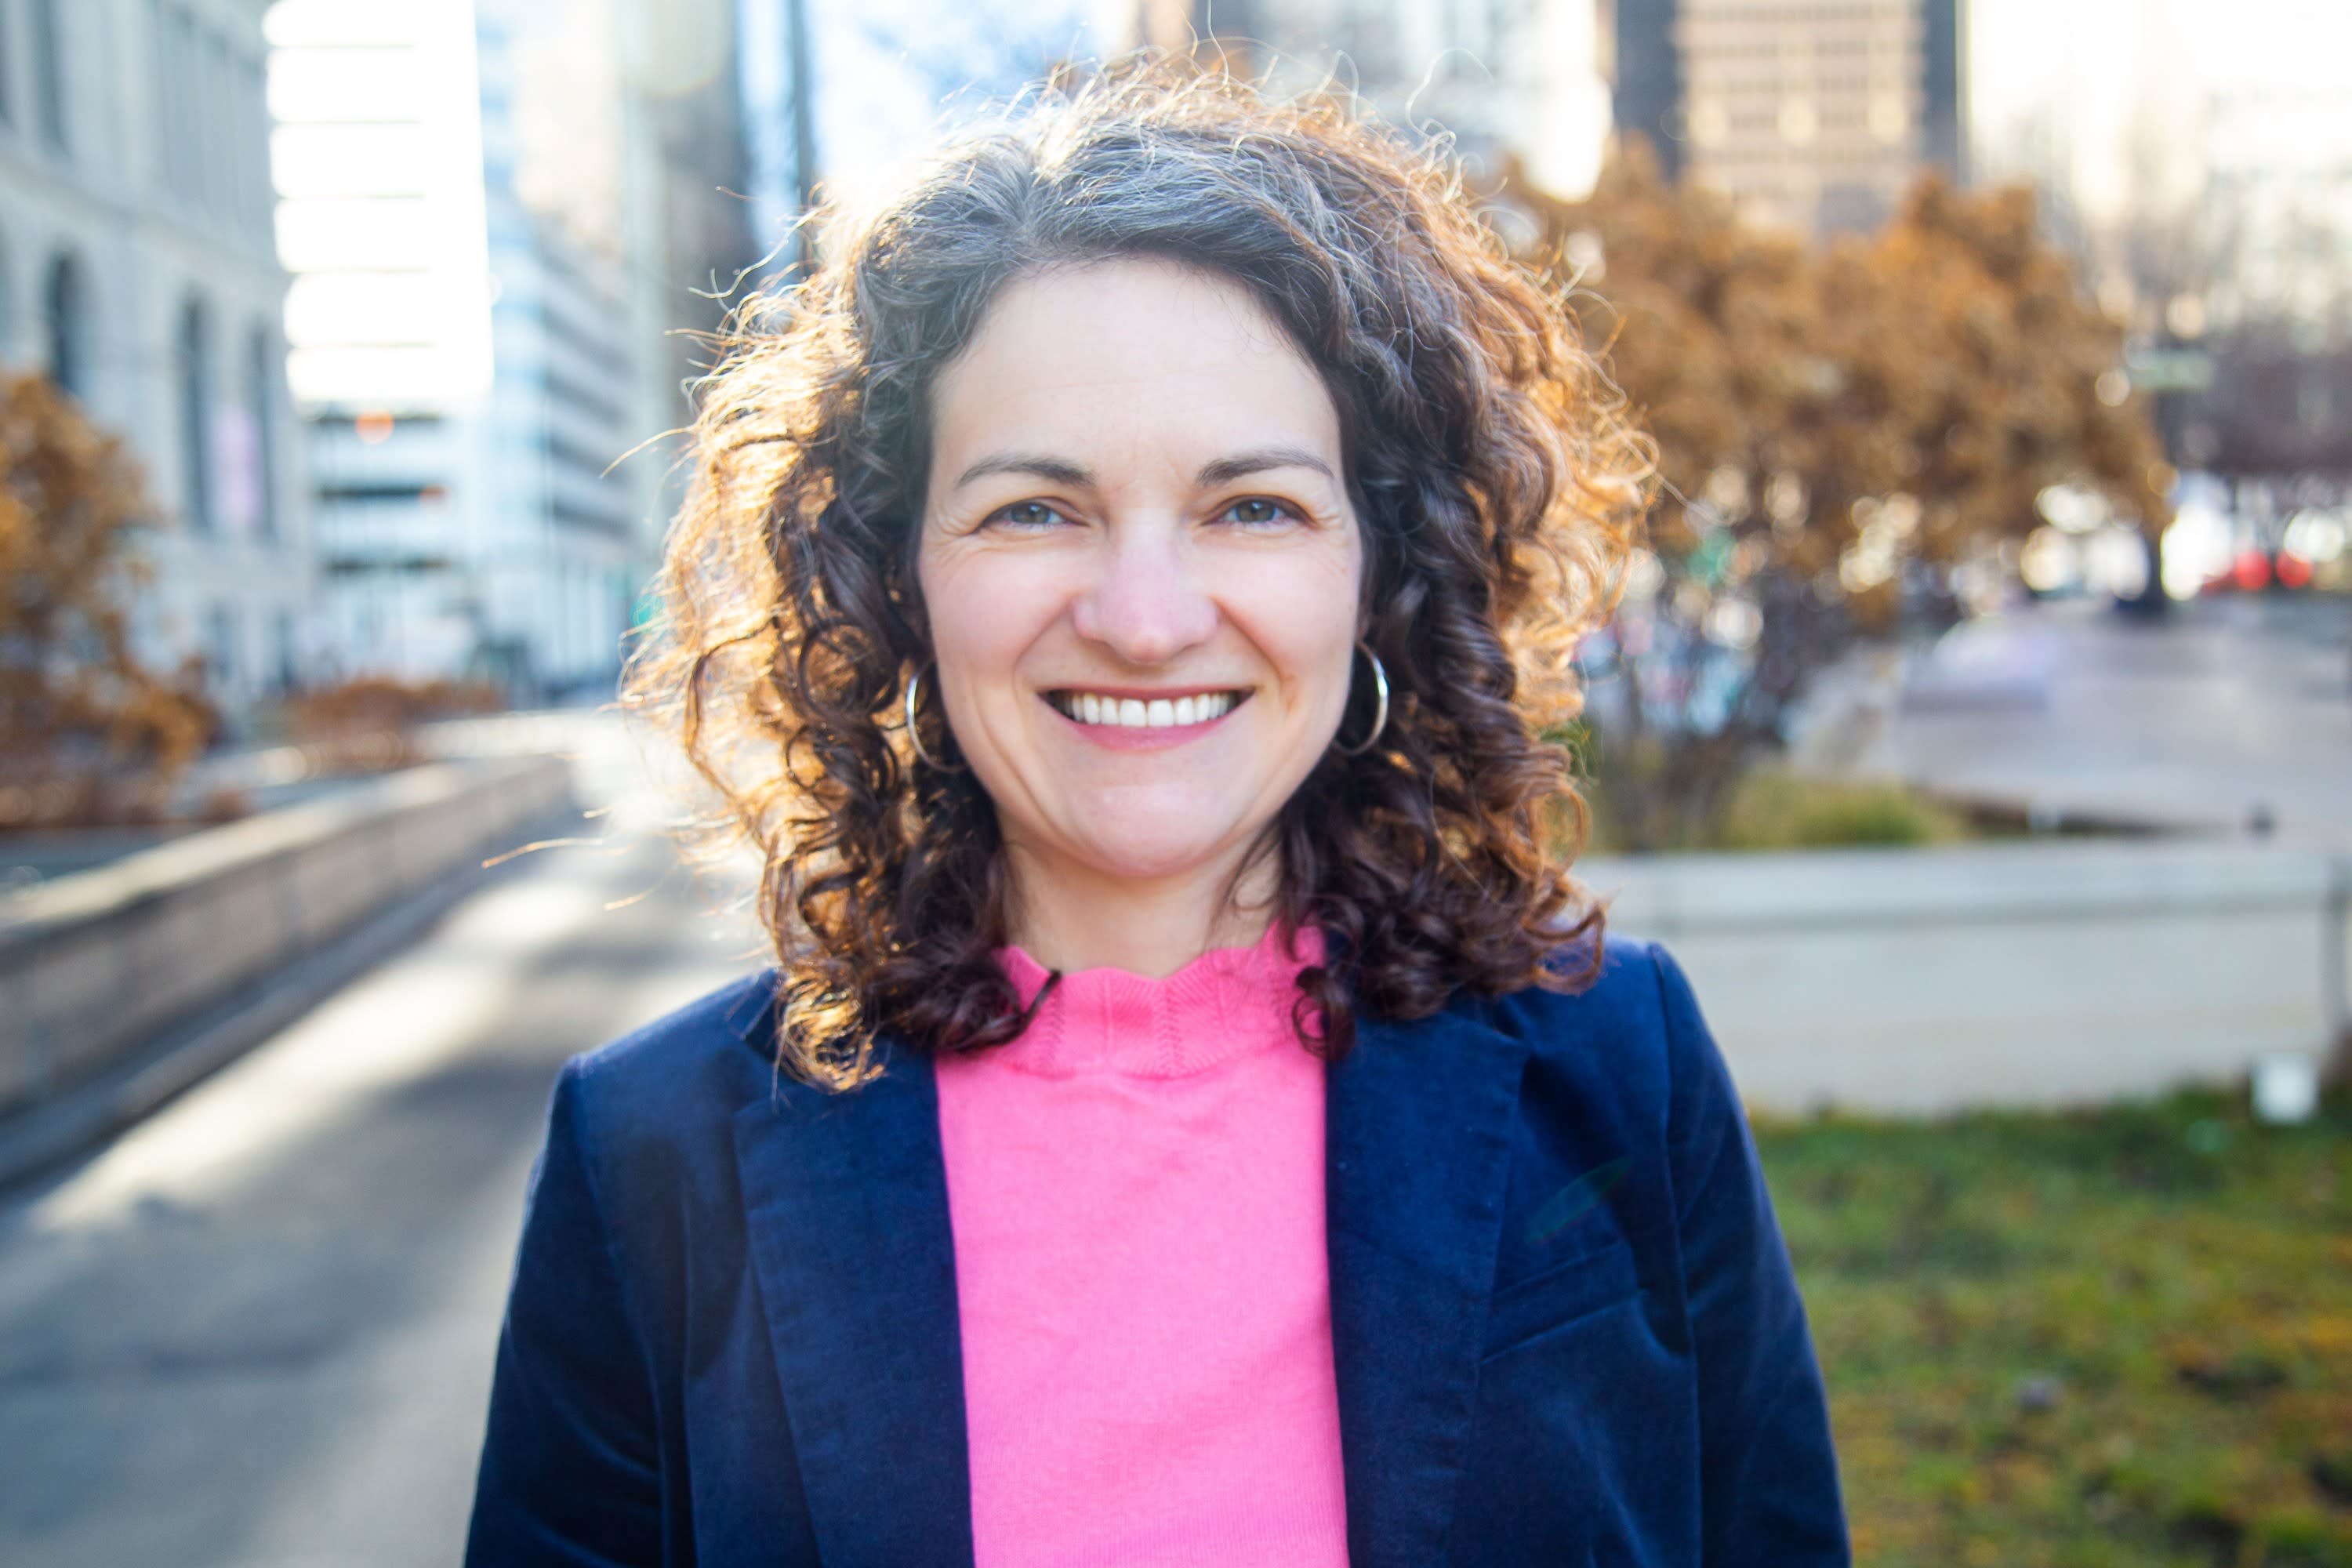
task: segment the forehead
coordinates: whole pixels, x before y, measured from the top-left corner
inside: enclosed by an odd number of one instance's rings
[[[968,348],[940,375],[933,390],[934,478],[999,448],[1043,449],[1097,465],[1163,463],[1191,470],[1211,457],[1281,439],[1339,460],[1339,416],[1321,377],[1265,308],[1239,283],[1196,269],[1154,259],[1122,259],[1045,269],[1013,280],[992,302]]]

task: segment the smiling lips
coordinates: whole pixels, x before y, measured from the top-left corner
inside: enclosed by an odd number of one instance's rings
[[[1075,689],[1046,692],[1046,699],[1062,715],[1088,729],[1117,730],[1195,729],[1222,718],[1248,695],[1245,690],[1202,690],[1171,697],[1144,699]]]

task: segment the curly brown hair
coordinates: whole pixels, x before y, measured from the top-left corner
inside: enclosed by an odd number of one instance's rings
[[[699,824],[709,850],[754,846],[763,858],[757,906],[779,962],[779,1065],[809,1082],[846,1089],[871,1078],[880,1033],[936,1051],[1006,1042],[1027,1022],[991,950],[1006,942],[1010,894],[993,805],[971,775],[920,763],[898,716],[907,684],[930,658],[914,561],[929,458],[929,390],[1009,281],[1045,265],[1151,257],[1202,269],[1246,287],[1319,372],[1339,412],[1349,489],[1366,537],[1366,638],[1390,674],[1392,710],[1378,746],[1357,757],[1327,752],[1257,847],[1280,856],[1275,921],[1324,932],[1328,956],[1301,974],[1294,1020],[1303,1044],[1335,1060],[1351,1047],[1357,1008],[1402,1019],[1430,1016],[1455,992],[1581,986],[1599,970],[1603,913],[1568,874],[1588,818],[1556,731],[1580,710],[1573,647],[1610,609],[1648,489],[1648,451],[1556,293],[1518,265],[1470,209],[1458,170],[1441,151],[1412,147],[1331,99],[1281,102],[1248,82],[1129,59],[1088,79],[1055,83],[949,148],[866,216],[826,216],[823,262],[810,277],[739,307],[692,426],[693,483],[667,542],[659,616],[624,673],[624,706],[656,716],[724,805]],[[1360,682],[1340,732],[1362,733],[1371,721]]]

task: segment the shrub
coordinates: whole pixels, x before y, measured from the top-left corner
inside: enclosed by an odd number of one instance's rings
[[[289,739],[303,750],[314,773],[379,772],[421,761],[424,753],[415,732],[421,725],[433,720],[499,710],[506,706],[503,691],[492,682],[436,679],[414,683],[385,676],[363,676],[299,692],[286,700],[281,711]]]
[[[1954,813],[1917,795],[1910,787],[1896,781],[1840,782],[1811,778],[1778,770],[1760,770],[1745,777],[1735,791],[1721,832],[1721,847],[1738,849],[1771,849],[1875,845],[1913,846],[1957,841],[1969,836],[1966,824]]]
[[[145,570],[131,550],[132,535],[148,511],[138,470],[121,445],[37,374],[0,375],[0,830],[104,826],[157,820],[166,815],[173,784],[217,731],[220,717],[198,689],[193,661],[167,678],[145,667],[131,651],[128,608]]]

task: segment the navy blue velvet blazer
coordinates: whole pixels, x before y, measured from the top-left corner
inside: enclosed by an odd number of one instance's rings
[[[1733,1085],[1682,972],[1660,947],[1612,935],[1601,978],[1583,994],[1463,997],[1423,1022],[1362,1020],[1355,1050],[1327,1074],[1328,1268],[1350,1557],[1353,1566],[1844,1564],[1849,1555],[1822,1387],[1793,1279]],[[840,1097],[775,1073],[769,973],[761,973],[565,1066],[554,1092],[499,1352],[467,1553],[469,1563],[970,1565],[972,1551],[954,1262],[929,1058],[900,1045],[884,1078]]]

